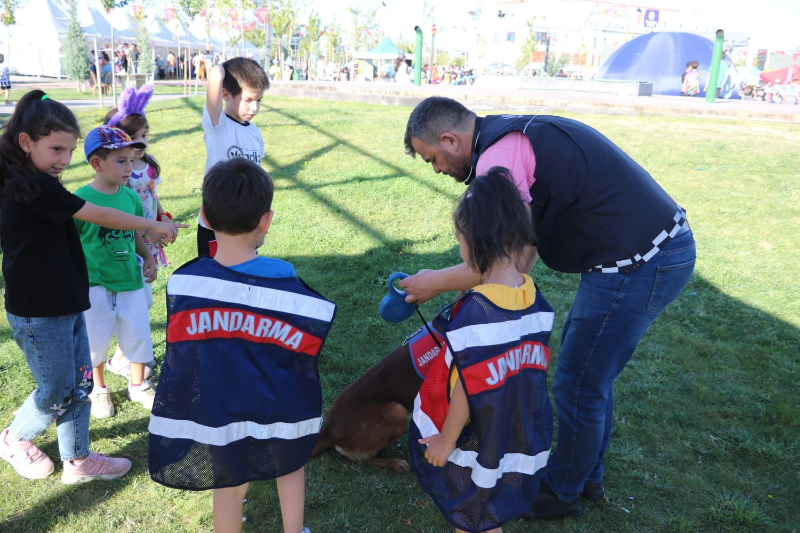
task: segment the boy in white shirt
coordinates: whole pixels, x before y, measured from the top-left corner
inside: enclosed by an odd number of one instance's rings
[[[270,86],[268,77],[261,66],[252,59],[236,57],[212,68],[208,74],[207,102],[203,111],[202,124],[207,155],[205,173],[218,162],[237,157],[242,157],[259,165],[264,154],[264,142],[259,128],[250,122],[259,110],[264,93]],[[201,218],[198,218],[197,247],[199,256],[213,257],[216,251],[216,242],[213,230],[205,226]]]

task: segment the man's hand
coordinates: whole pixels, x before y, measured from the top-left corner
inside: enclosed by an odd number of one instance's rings
[[[439,467],[443,467],[447,462],[449,457],[456,447],[455,441],[451,441],[441,434],[437,434],[430,437],[418,440],[419,444],[427,444],[427,448],[425,453],[425,457],[432,466]]]
[[[416,303],[421,304],[435,297],[441,292],[437,287],[436,270],[423,269],[416,274],[398,281],[398,286],[407,293],[405,300],[408,303]]]

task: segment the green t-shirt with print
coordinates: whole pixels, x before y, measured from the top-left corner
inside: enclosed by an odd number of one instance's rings
[[[111,292],[123,292],[137,290],[143,288],[143,281],[135,250],[134,231],[105,228],[95,224],[75,219],[75,223],[81,240],[87,265],[90,286],[102,286]],[[143,216],[143,210],[141,201],[137,194],[127,187],[121,187],[116,194],[103,194],[88,185],[76,190],[75,195],[93,204],[118,210],[132,215]]]

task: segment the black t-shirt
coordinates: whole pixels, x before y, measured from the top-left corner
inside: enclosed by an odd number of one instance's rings
[[[5,305],[7,312],[18,316],[33,317],[52,317],[78,313],[89,309],[87,265],[72,216],[84,206],[86,202],[67,191],[57,179],[45,173],[33,173],[27,177],[36,183],[42,192],[28,204],[16,200],[12,191],[6,190],[0,202],[0,244],[3,253],[2,269],[5,280]]]

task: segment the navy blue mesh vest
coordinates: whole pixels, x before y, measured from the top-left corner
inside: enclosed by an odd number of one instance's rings
[[[551,446],[553,412],[546,385],[546,374],[550,358],[548,344],[554,317],[552,308],[537,289],[535,302],[528,308],[520,310],[503,309],[481,294],[469,292],[451,308],[452,318],[445,328],[446,351],[435,358],[416,399],[408,433],[411,465],[422,487],[431,497],[451,525],[468,532],[480,532],[495,528],[527,512],[535,499]],[[470,418],[445,466],[435,468],[424,459],[425,447],[418,440],[441,432],[448,410],[452,372],[458,370],[468,401]]]
[[[671,232],[683,210],[643,168],[601,133],[579,121],[553,116],[490,115],[476,118],[471,171],[467,183],[474,177],[479,156],[508,132],[520,131],[530,140],[536,160],[534,175],[536,181],[530,190],[532,216],[538,236],[538,253],[546,265],[555,270],[574,273],[586,271],[593,267],[628,259],[635,265],[654,248],[654,239],[664,232]]]
[[[249,481],[277,478],[295,471],[308,462],[321,425],[322,396],[317,367],[318,357],[335,316],[335,305],[305,285],[299,278],[274,279],[250,276],[224,267],[210,259],[200,258],[177,269],[167,284],[167,346],[149,426],[148,466],[153,480],[169,487],[192,490],[237,486]]]

